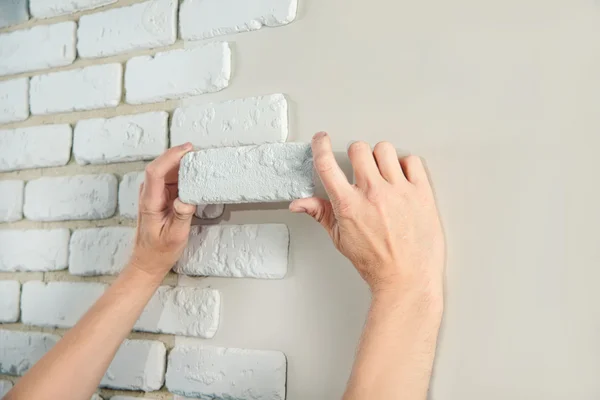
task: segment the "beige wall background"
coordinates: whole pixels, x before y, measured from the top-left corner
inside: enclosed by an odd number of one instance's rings
[[[448,240],[447,304],[430,398],[436,400],[600,399],[600,245],[600,190],[597,184],[600,112],[600,2],[592,0],[452,0],[395,1],[383,0],[300,0],[298,20],[287,26],[224,38],[233,42],[235,72],[229,89],[202,97],[203,102],[281,92],[291,100],[291,140],[308,141],[317,130],[328,130],[343,163],[343,154],[349,140],[392,141],[400,149],[424,156],[431,171]],[[216,287],[223,293],[222,325],[212,344],[236,347],[280,349],[288,356],[288,400],[324,400],[341,398],[369,303],[369,292],[349,263],[335,251],[324,231],[310,219],[270,205],[251,210],[245,207],[230,207],[224,222],[286,222],[292,235],[289,277],[281,281],[217,279],[182,279],[180,283]],[[143,163],[80,167],[72,163],[66,167],[1,174],[0,179],[109,171],[120,173],[142,169]],[[116,109],[28,119],[22,126],[51,121],[72,122],[88,116],[108,116],[158,108],[172,110],[178,102],[156,105],[120,106]],[[116,218],[107,221],[39,224],[20,222],[6,227],[112,225],[124,222]],[[61,272],[44,274],[45,280],[80,280]],[[159,337],[172,347],[173,337],[136,333],[132,337]],[[39,279],[43,274],[18,274],[18,280]],[[67,69],[87,64],[79,61]],[[28,329],[16,324],[9,329]]]

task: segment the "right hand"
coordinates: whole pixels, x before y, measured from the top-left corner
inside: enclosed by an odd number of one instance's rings
[[[355,142],[349,148],[348,152],[356,178],[356,185],[351,185],[335,160],[330,139],[325,132],[314,135],[312,146],[315,167],[331,201],[314,197],[292,201],[289,208],[293,212],[304,212],[311,216],[327,230],[337,249],[351,261],[374,293],[383,292],[416,291],[430,298],[443,299],[443,269],[445,257],[445,247],[443,234],[432,190],[424,167],[420,158],[413,156],[399,159],[395,148],[389,143],[383,142],[376,145],[373,152],[367,143]]]

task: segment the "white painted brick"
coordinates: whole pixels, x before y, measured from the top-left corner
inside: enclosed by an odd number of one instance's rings
[[[122,64],[106,64],[52,73],[45,75],[34,76],[31,80],[30,98],[32,114],[45,114],[96,109],[116,106],[120,102],[122,90]]]
[[[287,363],[285,355],[278,351],[250,350],[185,344],[177,346],[169,353],[166,381],[167,389],[172,393],[205,399],[239,399],[284,400],[285,396],[286,375]]]
[[[6,380],[0,380],[0,399],[1,399],[12,389],[13,385],[14,384],[10,381]]]
[[[222,203],[217,205],[198,205],[195,215],[199,218],[209,220],[218,218],[222,216],[224,212],[225,207]]]
[[[18,24],[27,21],[29,18],[28,8],[27,4],[27,0],[2,0],[0,3],[0,28],[2,28]]]
[[[0,130],[0,172],[25,169],[49,167],[66,165],[69,161],[70,157],[72,140],[72,131],[70,125],[66,124],[60,125],[45,125],[7,130]]]
[[[76,125],[74,131],[73,153],[78,164],[102,164],[143,160],[148,160],[158,157],[167,149],[168,123],[168,112],[151,112],[147,113],[115,117],[110,119],[99,118],[79,121]]]
[[[50,25],[40,25],[29,29],[0,34],[0,75],[4,75],[68,65],[74,61],[76,54],[75,48],[76,38],[76,23],[71,21]]]
[[[178,99],[184,97],[219,91],[228,86],[231,73],[231,52],[228,43],[214,43],[204,46],[159,53],[153,56],[143,56],[133,58],[127,62],[125,76],[126,97],[127,103],[137,104],[163,101],[169,99]]]
[[[0,283],[0,323],[18,322],[19,316],[20,283],[15,280],[2,280]]]
[[[24,214],[27,219],[39,221],[88,220],[109,218],[115,214],[117,203],[117,178],[111,174],[100,174],[98,175],[81,175],[65,177],[44,177],[28,182],[25,187],[25,193]]]
[[[29,6],[31,15],[36,18],[47,18],[60,15],[71,14],[80,11],[92,9],[117,2],[119,0],[29,0]]]
[[[28,281],[23,284],[21,300],[21,319],[24,324],[48,327],[54,327],[69,328],[73,326],[104,292],[106,285],[99,283],[69,282],[54,282]]]
[[[271,279],[281,279],[286,275],[288,262],[289,236],[289,230],[285,224],[249,224],[247,225],[227,225],[195,226],[191,228],[190,237],[186,248],[174,269],[177,273],[195,276],[239,277]]]
[[[200,105],[193,105],[175,109],[171,126],[171,147],[189,142],[202,149],[216,147],[249,145],[276,142],[285,142],[288,135],[288,106],[285,98],[281,93],[267,96],[257,97]]]
[[[139,319],[134,326],[134,330],[161,333],[173,334],[206,338],[212,338],[218,330],[220,310],[220,295],[217,290],[188,287],[178,287],[160,286],[144,310]]]
[[[23,201],[24,181],[18,180],[8,180],[6,181],[0,181],[0,222],[14,222],[22,219],[23,215]],[[0,150],[2,141],[0,138]],[[0,153],[2,153],[1,149]]]
[[[98,275],[116,275],[125,267],[130,258],[133,248],[135,233],[135,228],[123,227],[107,227],[103,228],[95,228],[75,230],[72,234],[70,242],[69,255],[69,272],[73,275],[85,275],[89,276]]]
[[[142,49],[171,45],[176,41],[177,33],[177,21],[176,17],[178,1],[174,0],[150,0],[145,2],[126,7],[117,8],[106,11],[83,16],[79,21],[77,50],[80,57],[102,57]]]
[[[117,389],[150,391],[159,390],[162,386],[164,381],[166,358],[166,349],[164,344],[158,341],[142,340],[125,340],[120,347],[102,380],[99,386]]]
[[[69,238],[70,234],[68,229],[49,229],[47,230],[0,230],[0,271],[4,272],[27,271],[47,271],[62,270],[67,268]]]
[[[181,5],[180,14],[181,37],[186,40],[191,40],[211,38],[216,36],[257,30],[265,26],[274,27],[288,24],[296,18],[297,0],[205,0],[201,1],[189,0],[184,0]]]
[[[186,154],[182,160],[179,172],[179,197],[183,202],[191,204],[207,204],[287,201],[299,198],[309,197],[314,194],[312,152],[309,144],[295,143],[274,143],[257,146],[229,147],[203,150]]]
[[[26,372],[48,351],[59,341],[60,337],[55,335],[35,332],[28,332],[0,330],[0,374],[4,374],[18,376],[22,375]]]
[[[0,82],[0,123],[3,123],[26,120],[29,116],[29,99],[28,95],[29,85],[29,78],[21,78],[12,80]]]

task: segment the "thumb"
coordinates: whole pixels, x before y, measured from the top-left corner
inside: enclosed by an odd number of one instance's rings
[[[315,197],[310,198],[300,199],[292,201],[289,207],[290,211],[296,213],[300,213],[304,212],[312,217],[325,228],[327,232],[331,235],[335,221],[335,217],[332,206],[330,201]]]
[[[196,206],[184,203],[178,198],[173,202],[173,219],[171,223],[173,229],[189,229],[194,214],[196,210]]]

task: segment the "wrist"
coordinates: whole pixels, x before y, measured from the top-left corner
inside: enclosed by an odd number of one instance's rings
[[[415,315],[432,320],[441,320],[444,307],[443,290],[436,288],[409,287],[400,283],[396,285],[376,286],[372,291],[372,305],[379,306],[391,310],[396,310],[403,313]]]
[[[161,266],[158,260],[151,263],[142,260],[134,256],[127,265],[123,272],[134,276],[136,280],[152,285],[160,285],[171,268],[166,266]]]

